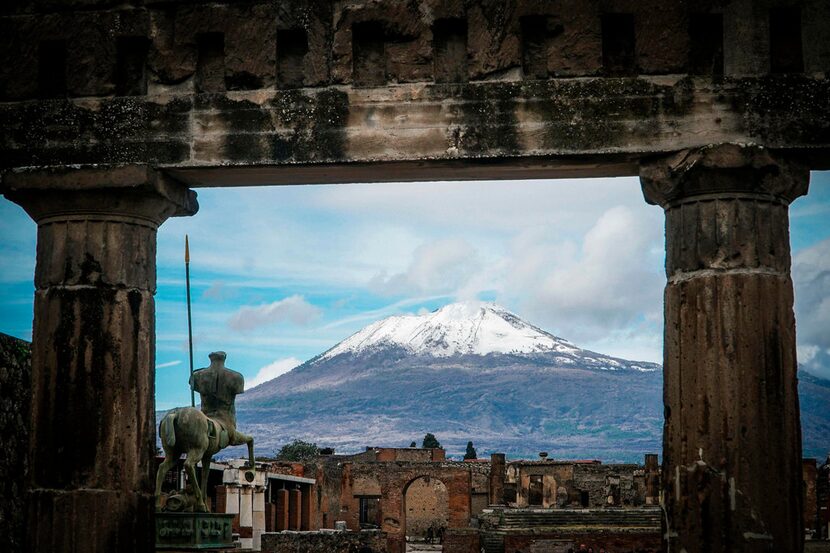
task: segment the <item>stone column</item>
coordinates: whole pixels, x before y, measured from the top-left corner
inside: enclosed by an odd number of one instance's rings
[[[301,530],[302,524],[302,515],[301,510],[302,494],[300,489],[290,489],[288,497],[288,518],[289,516],[288,527],[291,530]]]
[[[795,332],[788,223],[788,204],[807,192],[809,172],[799,164],[785,160],[762,148],[725,145],[682,153],[643,165],[640,173],[645,199],[666,209],[667,283],[665,294],[664,396],[665,413],[662,482],[662,501],[665,508],[664,532],[672,550],[693,553],[802,551],[801,441],[796,372]]]
[[[253,549],[256,551],[260,550],[261,546],[260,538],[262,533],[266,531],[265,496],[266,490],[264,486],[258,486],[254,487],[252,520],[253,534]]]
[[[154,551],[154,480],[155,432],[154,391],[155,315],[154,311],[156,238],[157,227],[170,216],[194,214],[197,206],[194,193],[145,167],[126,166],[112,169],[36,171],[5,174],[1,191],[6,197],[22,206],[38,224],[32,363],[32,405],[28,485],[28,551],[41,553],[118,551],[124,553]]]
[[[657,505],[659,501],[660,478],[658,460],[657,454],[645,454],[645,468],[644,472],[645,482],[645,505]]]
[[[253,549],[253,501],[254,489],[252,486],[244,485],[240,489],[239,531],[241,546],[244,549]]]
[[[285,489],[276,490],[276,531],[281,531],[289,529],[289,492]]]
[[[504,505],[504,500],[505,460],[506,462],[505,454],[501,453],[491,454],[491,465],[489,483],[489,505]]]
[[[301,530],[307,531],[312,529],[311,526],[311,512],[312,498],[310,486],[304,485],[302,490],[301,501]]]

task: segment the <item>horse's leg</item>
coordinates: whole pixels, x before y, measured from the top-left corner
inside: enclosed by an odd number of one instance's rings
[[[245,435],[245,441],[248,447],[249,461],[250,466],[252,469],[255,468],[254,449],[254,440],[252,436]]]
[[[200,512],[205,512],[206,508],[203,495],[196,475],[195,466],[201,457],[203,451],[195,449],[192,449],[188,451],[184,466],[195,495],[196,503],[195,509]]]
[[[203,454],[201,462],[202,464],[201,491],[206,507],[206,512],[210,512],[210,508],[207,508],[208,492],[208,480],[210,471],[210,467],[212,455],[207,451]]]
[[[255,467],[254,452],[254,441],[253,437],[242,433],[235,430],[234,435],[234,442],[236,442],[231,445],[238,445],[247,444],[248,450],[248,454],[249,458],[248,465],[251,469]]]
[[[156,487],[155,491],[156,501],[156,508],[159,509],[162,507],[161,502],[161,494],[163,481],[169,471],[175,464],[176,460],[173,452],[165,449],[165,459],[159,467],[156,477]]]

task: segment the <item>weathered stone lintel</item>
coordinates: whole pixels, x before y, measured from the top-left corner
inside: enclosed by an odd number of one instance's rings
[[[142,164],[173,169],[230,168],[260,168],[299,173],[302,180],[326,167],[362,171],[355,182],[382,180],[386,171],[379,163],[409,163],[424,165],[424,178],[453,179],[452,163],[550,165],[575,157],[593,156],[605,165],[614,165],[619,157],[634,159],[725,142],[751,142],[800,154],[812,168],[830,167],[830,120],[825,106],[830,95],[830,81],[803,77],[788,79],[765,78],[725,79],[718,83],[675,74],[662,77],[567,79],[533,82],[483,82],[454,85],[406,84],[367,90],[336,86],[317,89],[278,91],[236,91],[223,94],[164,94],[142,97],[29,102],[0,104],[0,149],[5,150],[1,165],[6,168],[61,166],[80,164]],[[593,169],[586,164],[579,176],[626,175],[637,174],[634,166]],[[772,101],[787,96],[787,103]]]

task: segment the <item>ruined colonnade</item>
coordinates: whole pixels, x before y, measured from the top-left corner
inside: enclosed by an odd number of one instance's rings
[[[640,176],[646,201],[663,207],[666,216],[665,419],[661,502],[665,508],[664,538],[672,553],[798,552],[802,543],[801,455],[787,205],[807,191],[809,170],[830,170],[830,4],[825,0],[726,0],[722,2],[482,0],[372,0],[211,1],[173,0],[13,0],[0,5],[0,193],[25,209],[38,224],[34,311],[28,537],[32,553],[148,553],[153,550],[155,232],[167,217],[193,215],[198,207],[191,188],[291,184]]]
[[[795,331],[789,247],[788,204],[807,191],[809,172],[805,167],[757,147],[726,145],[682,152],[641,164],[641,178],[646,199],[666,209],[667,286],[665,296],[665,408],[663,498],[666,511],[666,535],[673,550],[695,551],[799,551],[802,538],[800,478],[801,440],[796,382]],[[29,536],[33,552],[86,551],[152,552],[154,420],[154,313],[156,229],[168,217],[196,213],[195,193],[159,172],[138,165],[114,169],[22,172],[6,178],[4,195],[24,207],[38,225],[33,364],[33,425],[30,455]]]

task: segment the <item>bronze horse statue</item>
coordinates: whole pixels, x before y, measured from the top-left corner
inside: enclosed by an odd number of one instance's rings
[[[211,458],[218,452],[228,446],[247,444],[249,457],[248,466],[254,468],[253,438],[236,430],[235,396],[244,391],[244,377],[239,373],[223,366],[227,355],[223,352],[214,352],[210,354],[211,365],[194,372],[190,380],[191,387],[200,393],[202,401],[201,410],[194,407],[184,407],[171,410],[160,420],[159,431],[165,458],[158,470],[156,480],[156,508],[162,509],[161,492],[162,484],[167,473],[175,464],[182,454],[186,455],[184,466],[194,501],[193,510],[203,512],[208,512],[205,497]],[[196,476],[195,466],[200,460],[202,464],[201,483]]]

